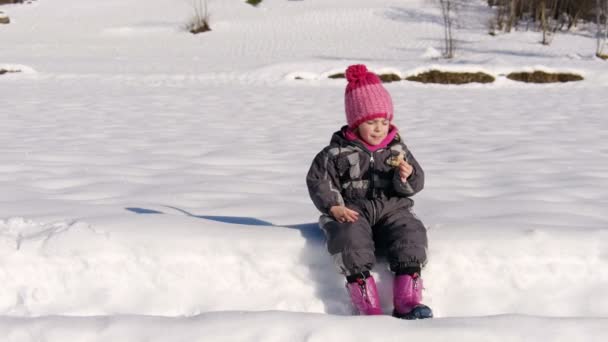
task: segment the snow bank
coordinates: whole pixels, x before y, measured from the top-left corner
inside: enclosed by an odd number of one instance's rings
[[[259,222],[253,225],[244,218],[242,224],[226,223],[230,217],[182,218],[150,212],[93,226],[82,222],[58,222],[44,224],[18,218],[0,221],[1,250],[0,279],[4,285],[0,298],[0,309],[3,314],[17,316],[41,316],[61,313],[71,315],[127,315],[191,316],[203,312],[233,310],[278,310],[343,314],[350,314],[350,309],[340,276],[336,274],[324,249],[322,236],[314,224],[285,227]],[[486,316],[511,313],[529,315],[565,317],[603,317],[608,315],[608,302],[602,293],[608,284],[607,232],[600,230],[581,233],[563,230],[452,227],[448,230],[437,227],[428,232],[431,243],[429,266],[425,272],[426,302],[434,308],[437,316]],[[381,258],[376,273],[387,312],[391,307],[391,276]]]
[[[0,335],[6,342],[28,342],[32,341],[63,342],[66,338],[84,342],[121,341],[137,342],[178,341],[291,341],[295,342],[352,340],[385,341],[420,340],[434,342],[458,340],[474,342],[500,341],[521,342],[569,342],[574,341],[597,342],[604,341],[608,334],[606,327],[608,319],[544,318],[507,315],[491,317],[438,319],[414,322],[401,321],[388,317],[343,317],[314,314],[279,312],[250,313],[246,312],[224,312],[203,314],[195,317],[181,318],[126,316],[75,318],[71,317],[49,317],[33,319],[0,318]]]

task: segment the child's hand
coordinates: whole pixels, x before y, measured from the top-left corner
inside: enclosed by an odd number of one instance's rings
[[[398,171],[402,181],[405,182],[409,176],[413,173],[413,166],[407,162],[406,161],[402,161],[398,167]]]
[[[330,212],[333,217],[339,222],[354,222],[358,219],[359,213],[344,206],[334,206],[330,208]]]

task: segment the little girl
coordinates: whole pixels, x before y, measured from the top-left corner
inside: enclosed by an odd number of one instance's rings
[[[420,273],[427,260],[427,237],[425,225],[412,213],[413,201],[409,198],[421,190],[424,184],[424,172],[399,136],[397,128],[391,124],[393,117],[393,105],[390,95],[383,86],[378,76],[368,71],[364,65],[351,65],[346,71],[345,110],[348,125],[333,134],[330,144],[315,157],[307,176],[307,184],[312,201],[321,212],[320,225],[327,237],[327,247],[341,273],[346,276],[347,288],[354,306],[361,315],[375,315],[382,314],[375,281],[370,272],[375,262],[375,245],[386,250],[391,271],[395,273],[393,293],[394,310],[393,316],[406,319],[432,318],[432,310],[421,303],[423,286]]]

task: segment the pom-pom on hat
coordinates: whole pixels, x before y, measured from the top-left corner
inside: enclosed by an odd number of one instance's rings
[[[352,65],[347,68],[345,75],[348,82],[345,92],[345,109],[347,122],[350,129],[354,129],[367,120],[372,120],[378,118],[385,118],[392,122],[393,118],[393,106],[391,96],[383,86],[381,81],[377,75],[368,71],[366,65]]]

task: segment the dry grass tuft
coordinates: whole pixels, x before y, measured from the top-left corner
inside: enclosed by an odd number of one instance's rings
[[[211,31],[209,23],[209,14],[207,0],[192,0],[192,6],[193,14],[190,20],[186,23],[185,28],[188,31],[193,34],[196,34]]]
[[[604,60],[608,60],[608,54],[598,54],[596,55],[599,59],[600,58]]]
[[[207,20],[202,20],[196,17],[194,17],[187,25],[186,23],[186,28],[190,33],[195,34],[211,31],[211,29],[209,25]]]

